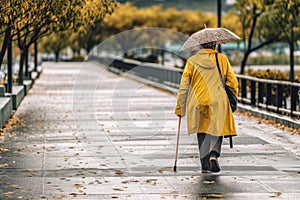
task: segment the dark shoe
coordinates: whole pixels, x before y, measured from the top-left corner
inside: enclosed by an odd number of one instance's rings
[[[200,157],[201,167],[202,170],[210,170],[210,162],[209,161],[210,155],[205,155],[207,156],[202,157],[204,158]]]
[[[210,163],[210,170],[213,172],[219,172],[220,170],[220,168],[217,157],[213,156],[211,156],[209,161]]]

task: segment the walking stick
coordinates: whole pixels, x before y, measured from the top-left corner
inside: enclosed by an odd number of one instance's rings
[[[177,168],[176,164],[177,165],[178,152],[179,140],[180,131],[181,121],[181,115],[178,119],[178,131],[177,136],[176,151],[175,160],[174,164],[173,171],[176,172]]]

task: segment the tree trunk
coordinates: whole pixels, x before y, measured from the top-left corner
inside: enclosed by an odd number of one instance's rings
[[[12,43],[11,32],[10,28],[8,28],[7,41],[7,70],[8,68],[7,75],[8,80],[7,83],[7,91],[8,93],[12,93],[13,78],[12,63]],[[1,66],[1,62],[0,64]]]
[[[28,78],[29,76],[29,56],[28,51],[29,53],[28,48],[25,52],[25,61],[24,59],[25,63],[25,77]]]
[[[87,55],[89,55],[91,51],[92,47],[93,46],[88,46],[86,49]]]
[[[10,33],[11,35],[10,31],[10,27],[9,26],[5,32],[5,34],[3,42],[0,53],[0,67],[1,69],[1,65],[3,61],[5,54],[9,41],[11,41],[10,36],[11,38]]]
[[[245,52],[243,59],[241,63],[240,74],[244,74],[245,73],[245,69],[250,52],[249,54],[249,52]]]
[[[252,50],[251,47],[252,49],[252,40],[254,33],[256,25],[257,19],[259,15],[260,14],[256,14],[256,11],[257,7],[255,3],[252,11],[253,13],[253,19],[252,17],[253,21],[251,27],[249,36],[248,41],[248,46],[245,51],[244,53],[244,57],[241,64],[241,68],[240,73],[243,74],[244,74],[245,70],[245,68],[247,61],[248,57]]]
[[[34,46],[34,71],[37,71],[38,63],[38,43],[39,42],[35,41]]]
[[[164,65],[165,63],[165,50],[162,49],[160,52],[161,52],[161,59],[162,57],[161,64]]]
[[[59,51],[55,51],[55,61],[58,62],[59,62]]]
[[[25,50],[26,52],[25,48],[23,49],[21,49],[21,53],[20,62],[19,68],[18,79],[18,83],[19,85],[23,85],[23,81],[24,79],[23,74],[24,76],[23,69],[25,58],[26,54]]]

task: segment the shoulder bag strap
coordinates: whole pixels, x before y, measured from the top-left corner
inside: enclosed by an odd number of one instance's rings
[[[220,79],[222,83],[224,88],[225,88],[225,83],[222,77],[219,65],[218,58],[218,53],[216,53],[216,61],[218,69]],[[230,149],[231,148],[233,148],[233,145],[232,136],[229,136]]]
[[[225,83],[222,77],[221,71],[219,66],[218,57],[218,53],[216,53],[216,62],[219,74],[220,78],[221,81],[224,87],[225,87]]]

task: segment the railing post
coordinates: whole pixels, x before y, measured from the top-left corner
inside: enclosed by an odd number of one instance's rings
[[[241,89],[242,103],[243,101],[244,103],[243,98],[247,98],[247,80],[243,78],[242,77],[241,84]]]
[[[267,83],[266,86],[266,104],[268,108],[268,105],[271,105],[272,101],[272,85],[269,83]]]
[[[251,81],[251,105],[255,106],[256,102],[256,81],[252,80]]]
[[[299,88],[295,87],[296,86],[291,85],[291,115],[293,115],[293,111],[296,111],[297,101],[298,96],[298,92]]]
[[[264,84],[261,82],[259,82],[258,85],[258,103],[263,103],[264,91]]]
[[[170,72],[170,81],[172,81],[172,83],[177,84],[176,76],[176,72]]]
[[[283,85],[278,84],[277,86],[276,97],[277,113],[279,113],[279,108],[282,108],[283,106]]]

